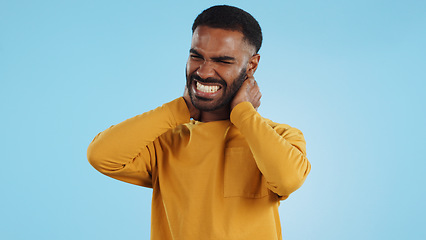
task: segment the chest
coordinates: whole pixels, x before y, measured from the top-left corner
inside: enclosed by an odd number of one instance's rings
[[[177,189],[184,188],[182,191],[199,196],[206,196],[235,197],[242,196],[252,198],[264,197],[268,194],[265,183],[266,182],[258,168],[252,153],[244,137],[236,127],[230,126],[217,129],[194,128],[182,133],[176,134],[164,152],[162,161],[158,163],[159,170],[160,182],[167,183],[167,188]]]

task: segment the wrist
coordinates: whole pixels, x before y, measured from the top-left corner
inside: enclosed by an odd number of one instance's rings
[[[257,113],[256,109],[253,106],[250,102],[246,101],[238,103],[231,111],[230,116],[230,118],[231,122],[240,121],[253,114]]]
[[[247,101],[239,101],[237,102],[233,103],[235,102],[231,103],[230,107],[231,111],[238,105],[244,102],[249,102]]]

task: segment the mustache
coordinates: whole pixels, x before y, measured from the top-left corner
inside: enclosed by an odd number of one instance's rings
[[[214,83],[219,84],[225,87],[227,86],[227,84],[224,80],[220,79],[212,78],[208,78],[204,79],[200,77],[200,76],[196,74],[192,74],[191,77],[192,80],[195,80],[201,83]]]

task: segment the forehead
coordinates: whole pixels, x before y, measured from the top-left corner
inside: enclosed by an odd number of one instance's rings
[[[244,35],[238,31],[227,30],[218,28],[213,28],[205,26],[198,26],[194,32],[192,38],[191,48],[196,50],[203,54],[214,55],[218,55],[241,54],[248,53],[249,50],[247,44],[244,39]]]

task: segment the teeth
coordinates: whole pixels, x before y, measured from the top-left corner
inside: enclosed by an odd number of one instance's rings
[[[219,90],[220,87],[218,86],[210,86],[204,85],[198,82],[196,82],[196,84],[197,90],[202,92],[209,93],[213,93]]]

